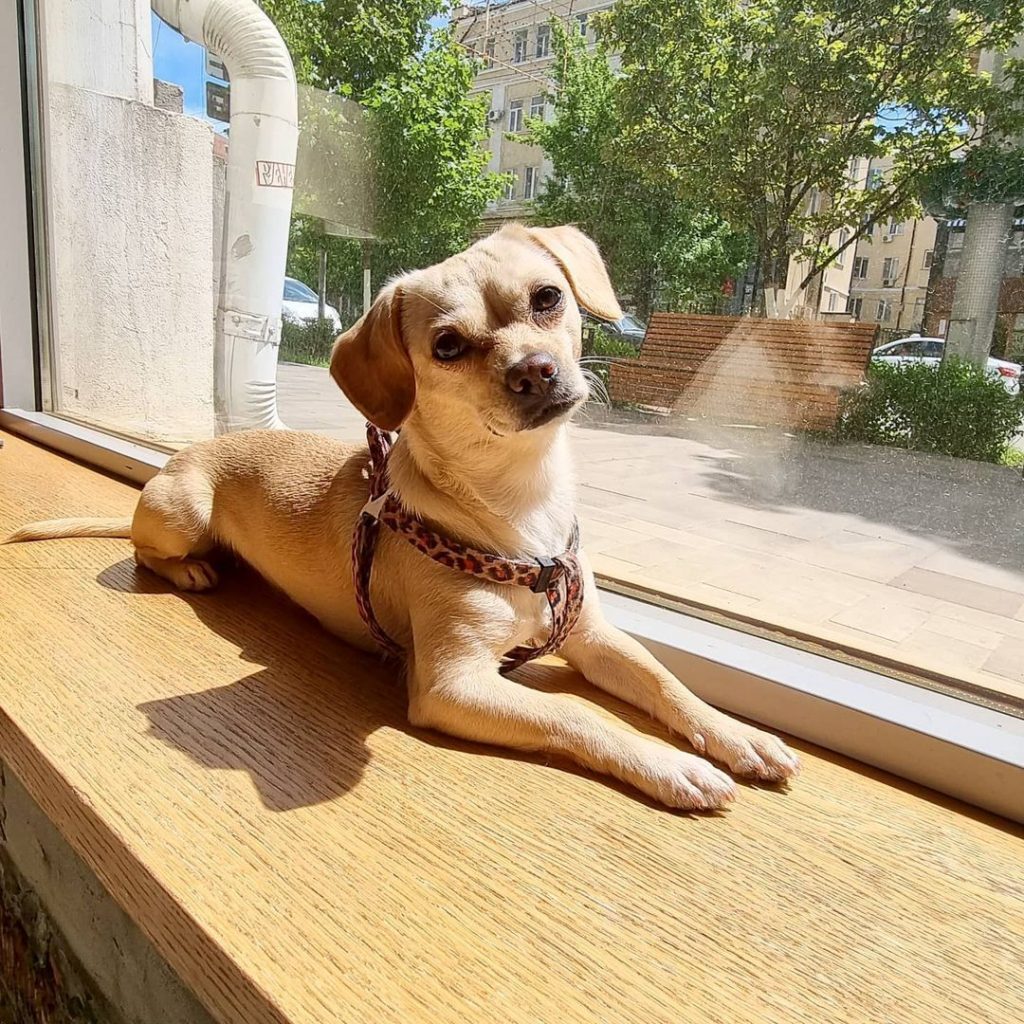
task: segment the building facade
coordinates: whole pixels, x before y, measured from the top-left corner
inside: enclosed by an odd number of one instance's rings
[[[593,44],[596,39],[591,20],[594,14],[611,6],[608,0],[494,0],[456,7],[451,17],[457,38],[469,52],[486,63],[475,79],[472,93],[489,95],[488,171],[509,175],[505,195],[487,208],[479,232],[485,235],[505,221],[525,218],[553,168],[541,149],[526,142],[526,125],[529,118],[550,118],[552,46],[551,19],[555,17]]]
[[[1012,230],[1007,239],[999,297],[995,334],[992,344],[992,355],[1020,362],[1024,359],[1024,206],[1018,206]],[[961,266],[965,224],[964,219],[952,219],[939,226],[935,249],[935,261],[931,271],[930,292],[924,322],[924,333],[940,337],[947,337],[955,290]]]
[[[871,230],[858,241],[853,252],[849,298],[845,309],[855,320],[879,324],[883,332],[905,333],[920,332],[923,326],[938,225],[932,217],[905,220],[885,219],[873,225]],[[866,187],[890,171],[891,159],[872,160],[868,166]]]

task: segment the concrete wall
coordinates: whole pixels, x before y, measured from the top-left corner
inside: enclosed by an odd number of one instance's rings
[[[11,771],[0,761],[0,920],[4,921],[6,949],[19,955],[5,957],[5,974],[0,980],[0,1013],[7,1012],[9,1021],[43,1020],[63,1024],[212,1024],[211,1017],[125,912],[120,909],[90,869],[67,843]]]
[[[53,83],[49,87],[49,182],[55,347],[57,352],[60,410],[109,428],[157,441],[182,442],[209,436],[213,433],[213,358],[216,238],[213,142],[213,131],[204,123],[131,100]]]
[[[153,96],[153,68],[149,0],[41,0],[41,33],[45,41],[44,60],[47,78],[51,82],[73,85],[114,96],[151,103]]]

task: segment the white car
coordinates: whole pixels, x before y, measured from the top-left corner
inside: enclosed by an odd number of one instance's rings
[[[880,346],[873,351],[871,358],[878,361],[895,364],[912,363],[922,363],[930,365],[938,365],[942,358],[945,344],[945,339],[916,335],[906,337]],[[988,362],[988,370],[990,375],[999,377],[1007,391],[1013,395],[1019,392],[1022,368],[1018,364],[989,357]]]
[[[300,323],[311,320],[316,320],[318,316],[318,296],[312,289],[296,279],[285,276],[284,283],[282,317],[295,323]],[[325,317],[333,322],[335,329],[340,333],[342,328],[340,316],[334,307],[325,305]]]

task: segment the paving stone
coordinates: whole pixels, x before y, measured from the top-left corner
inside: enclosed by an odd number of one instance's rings
[[[914,568],[890,580],[890,586],[935,597],[952,603],[969,607],[1010,618],[1024,606],[1024,594],[995,588],[978,582],[920,568]]]

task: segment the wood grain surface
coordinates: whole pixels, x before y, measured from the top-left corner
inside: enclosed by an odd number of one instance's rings
[[[214,594],[186,598],[135,569],[126,541],[76,539],[0,549],[0,752],[58,826],[213,1014],[224,1022],[422,1022],[796,1024],[905,1022],[1003,1024],[1024,1020],[1024,848],[1021,831],[803,744],[804,773],[789,793],[745,786],[732,810],[713,817],[672,814],[583,772],[411,730],[405,723],[403,691],[389,672],[335,640],[244,571]],[[9,436],[0,456],[0,533],[34,518],[128,513],[137,495],[131,488]],[[552,662],[523,677],[527,683],[597,697],[566,667]],[[606,710],[660,736],[654,727],[604,698]]]
[[[767,319],[654,312],[636,359],[617,360],[611,364],[609,387],[613,398],[729,421],[820,430],[830,428],[836,420],[840,392],[862,381],[877,328],[874,324]]]

